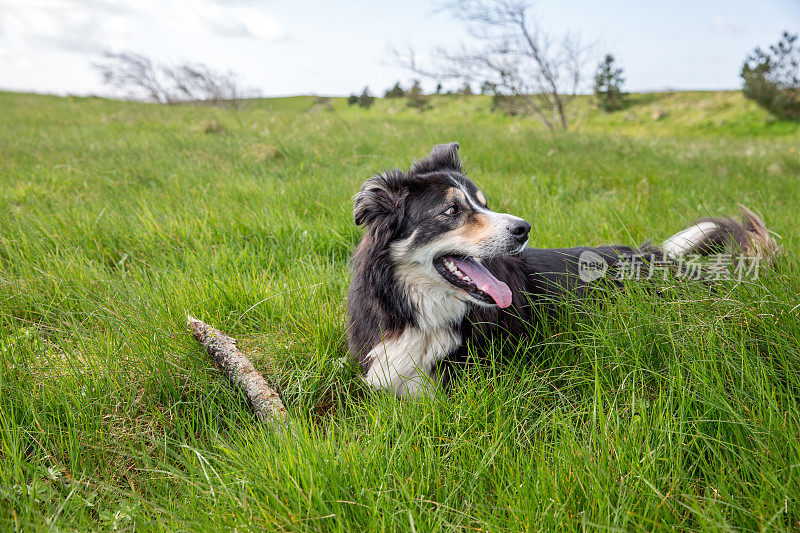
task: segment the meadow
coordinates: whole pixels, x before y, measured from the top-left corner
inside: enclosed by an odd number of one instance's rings
[[[607,530],[797,530],[800,526],[800,234],[800,135],[797,122],[776,121],[734,92],[684,93],[634,94],[629,108],[606,115],[589,109],[578,132],[550,134],[530,118],[492,114],[488,97],[437,97],[425,113],[407,108],[403,100],[379,100],[369,111],[348,106],[344,100],[308,97],[256,100],[237,111],[199,106],[162,106],[100,99],[0,93],[0,529],[7,530],[300,531]],[[382,169],[407,166],[438,143],[458,140],[467,172],[483,189],[492,208],[522,216],[533,225],[531,245],[541,248],[585,244],[659,242],[699,215],[735,214],[737,202],[761,212],[786,252],[781,261],[754,279],[708,287],[667,281],[660,296],[633,287],[546,325],[537,340],[520,342],[513,358],[492,355],[435,397],[410,402],[367,390],[346,360],[344,298],[349,280],[348,259],[361,231],[352,223],[351,198],[364,180]],[[258,423],[241,395],[232,388],[184,328],[187,311],[233,336],[278,387],[295,422],[296,436],[275,435]]]

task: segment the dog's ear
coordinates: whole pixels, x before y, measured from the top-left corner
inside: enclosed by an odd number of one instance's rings
[[[411,172],[421,174],[445,170],[452,170],[458,172],[462,172],[462,165],[459,153],[459,144],[455,142],[444,144],[440,144],[435,146],[426,158],[414,162],[411,168]]]
[[[377,175],[367,180],[363,185],[360,191],[354,198],[354,221],[356,225],[365,226],[377,241],[388,242],[398,229],[404,215],[405,201],[407,190],[403,183],[404,176],[398,170],[382,175]]]

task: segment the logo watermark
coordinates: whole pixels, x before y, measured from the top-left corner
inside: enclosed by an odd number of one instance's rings
[[[585,282],[592,282],[604,277],[608,270],[608,265],[604,259],[597,253],[593,251],[585,251],[580,254],[578,267],[580,279]]]
[[[610,264],[596,252],[589,250],[580,253],[578,263],[578,275],[583,282],[591,282],[606,277],[614,281],[661,279],[666,280],[671,277],[695,281],[730,281],[757,280],[763,259],[761,256],[747,257],[737,257],[725,253],[702,256],[695,254],[671,259],[655,254],[639,254],[622,256],[616,259]]]

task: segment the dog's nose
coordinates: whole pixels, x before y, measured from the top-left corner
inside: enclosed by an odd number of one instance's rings
[[[531,225],[527,222],[523,220],[519,220],[510,227],[509,230],[512,235],[517,241],[521,243],[525,243],[528,239],[531,228]]]

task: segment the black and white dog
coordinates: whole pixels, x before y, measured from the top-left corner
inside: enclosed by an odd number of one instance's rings
[[[527,248],[531,225],[519,217],[489,210],[485,196],[464,174],[456,143],[437,145],[426,159],[415,162],[408,172],[392,170],[368,179],[354,199],[354,223],[367,228],[352,258],[353,277],[348,296],[348,335],[350,352],[363,369],[365,381],[377,388],[390,389],[400,396],[416,396],[428,392],[434,367],[445,357],[457,357],[469,339],[479,342],[496,333],[516,335],[526,331],[526,322],[536,319],[538,302],[567,295],[582,297],[596,279],[583,275],[581,261],[587,256],[612,268],[624,256],[648,254],[669,261],[690,253],[702,254],[721,247],[754,256],[774,256],[780,250],[760,219],[743,207],[744,223],[716,218],[703,220],[665,240],[660,249],[648,244],[639,248],[612,246],[543,249]]]

